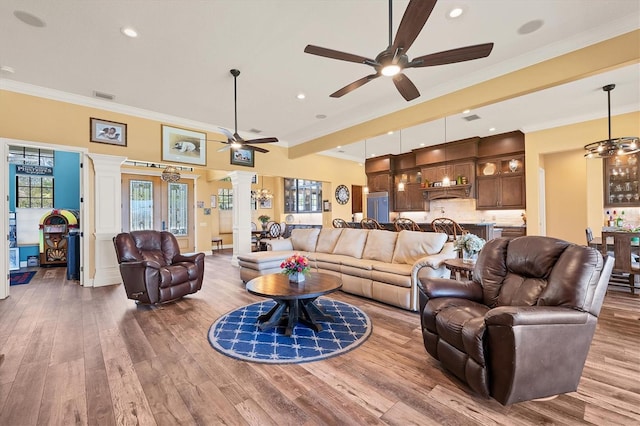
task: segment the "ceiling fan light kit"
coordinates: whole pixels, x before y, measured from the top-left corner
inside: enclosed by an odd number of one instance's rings
[[[586,152],[584,156],[587,158],[608,158],[620,155],[624,155],[636,153],[640,151],[640,142],[638,137],[632,137],[626,136],[613,139],[611,136],[611,91],[615,88],[615,84],[610,84],[603,87],[603,91],[607,92],[608,104],[608,139],[590,143],[584,146]]]
[[[306,45],[304,52],[315,55],[345,61],[364,64],[373,67],[375,72],[351,83],[338,90],[329,96],[338,98],[383,75],[391,77],[396,88],[406,101],[411,101],[421,95],[411,80],[401,72],[406,69],[442,65],[472,60],[487,57],[493,49],[493,43],[486,43],[449,50],[422,56],[409,60],[407,52],[421,31],[436,5],[437,0],[410,0],[399,26],[394,40],[392,41],[392,0],[389,0],[389,44],[387,48],[377,55],[375,59],[312,45]]]

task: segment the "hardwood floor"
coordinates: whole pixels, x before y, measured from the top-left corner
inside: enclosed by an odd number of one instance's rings
[[[121,285],[85,289],[66,279],[65,268],[40,269],[30,284],[11,287],[11,297],[0,302],[0,352],[6,355],[0,367],[0,425],[174,425],[183,424],[322,425],[326,424],[459,425],[496,424],[521,425],[556,424],[640,424],[640,297],[609,290],[578,391],[544,402],[527,402],[505,407],[492,400],[478,398],[425,353],[417,314],[339,292],[329,296],[361,307],[371,318],[374,332],[366,343],[349,353],[322,361],[295,365],[265,365],[234,360],[212,349],[207,339],[208,328],[218,316],[238,307],[261,299],[246,293],[237,269],[231,265],[228,249],[219,254],[207,256],[204,289],[179,301],[159,307],[139,307],[127,298]]]

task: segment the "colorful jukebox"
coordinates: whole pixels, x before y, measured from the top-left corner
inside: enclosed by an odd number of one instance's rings
[[[66,265],[68,250],[66,237],[69,233],[70,229],[78,228],[78,219],[77,212],[69,210],[54,209],[42,216],[39,224],[40,232],[40,239],[39,243],[40,253],[40,266],[53,265]]]

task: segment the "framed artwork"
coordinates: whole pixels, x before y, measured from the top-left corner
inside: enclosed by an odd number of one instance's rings
[[[90,120],[90,141],[93,142],[127,147],[127,125],[123,123],[114,122],[91,117]]]
[[[230,151],[230,163],[233,165],[237,165],[250,167],[254,167],[254,150],[250,148],[246,148],[242,147],[244,148],[232,149]]]
[[[19,254],[19,248],[15,247],[17,248],[10,248],[9,251],[9,270],[16,270],[20,269]]]
[[[269,200],[260,201],[260,208],[263,209],[271,209],[272,207],[272,201],[271,199],[267,199]]]
[[[206,134],[202,132],[198,132],[169,126],[162,125],[162,161],[171,161],[206,166]]]

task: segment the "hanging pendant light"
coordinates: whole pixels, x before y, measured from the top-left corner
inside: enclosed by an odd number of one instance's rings
[[[615,88],[615,84],[610,84],[601,88],[607,93],[608,101],[608,139],[595,142],[585,145],[584,148],[586,152],[584,156],[587,158],[609,158],[618,155],[623,155],[632,154],[640,151],[640,143],[638,137],[621,137],[612,139],[611,134],[611,91]]]
[[[399,181],[397,189],[398,192],[404,192],[405,190],[405,188],[404,175],[401,175],[400,181]],[[402,133],[400,129],[399,133],[399,137],[400,153],[398,154],[402,154]]]
[[[262,188],[259,190],[252,190],[251,192],[251,196],[254,201],[261,202],[265,202],[269,200],[273,199],[274,195],[272,194],[270,190],[264,188],[264,178],[262,178]]]
[[[443,177],[442,184],[443,187],[449,187],[451,184],[449,176],[446,173],[446,167],[445,169],[445,176]],[[447,141],[447,134],[446,117],[444,117],[444,142],[446,145]],[[445,166],[446,164],[446,147],[444,147],[445,159]]]
[[[169,165],[162,171],[161,178],[164,181],[174,183],[172,182],[176,182],[181,179],[179,178],[181,177],[176,167]]]
[[[366,169],[367,151],[367,140],[365,140],[364,143],[364,159],[363,163],[365,166],[365,172],[366,174]],[[364,194],[368,194],[369,192],[368,184],[363,187],[363,192]]]

